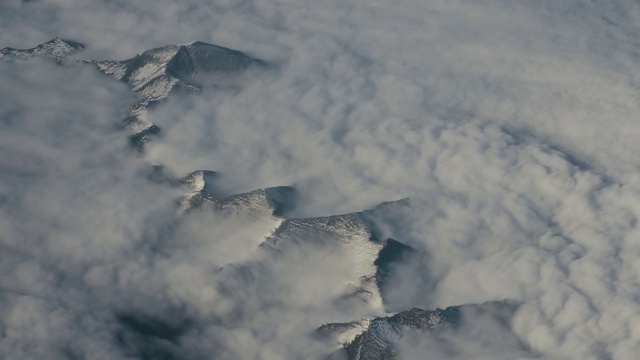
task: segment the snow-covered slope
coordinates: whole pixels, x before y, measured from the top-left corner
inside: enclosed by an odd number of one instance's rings
[[[84,45],[75,41],[65,40],[57,37],[53,39],[30,49],[16,49],[7,47],[0,50],[0,59],[11,56],[24,59],[25,58],[41,55],[49,56],[57,60],[61,60],[61,59],[84,49]]]
[[[288,198],[296,191],[292,188],[287,186],[282,186],[255,190],[247,193],[219,196],[206,190],[195,191],[188,194],[182,202],[182,208],[187,209],[198,207],[210,207],[216,210],[223,210],[246,215],[258,218],[271,217],[280,214],[286,206],[288,202]]]
[[[241,52],[212,44],[197,41],[184,45],[169,45],[151,49],[125,60],[88,60],[104,73],[129,84],[134,91],[140,93],[143,99],[137,104],[131,107],[125,121],[126,126],[137,133],[142,132],[154,125],[146,118],[146,109],[175,91],[200,92],[200,86],[195,81],[194,77],[199,74],[230,73],[241,71],[252,65],[263,64],[260,60],[254,59]],[[135,146],[141,149],[145,142],[149,140],[149,136],[139,136],[134,139]]]
[[[318,336],[331,338],[344,347],[333,356],[337,358],[341,355],[350,360],[394,360],[400,358],[396,351],[396,344],[408,331],[422,331],[427,336],[436,332],[459,327],[468,319],[463,318],[471,312],[488,314],[504,324],[517,308],[516,304],[505,302],[494,302],[492,303],[452,306],[444,309],[427,310],[416,308],[400,312],[390,316],[359,320],[346,323],[328,323],[317,329]]]
[[[182,86],[197,91],[197,85],[188,84],[186,80],[199,73],[233,72],[242,70],[249,66],[260,62],[238,51],[198,41],[184,45],[169,45],[148,50],[129,59],[118,61],[92,61],[101,71],[129,84],[135,92],[140,92],[147,100],[156,100],[166,97],[173,87]]]
[[[176,176],[161,164],[153,166],[147,178],[156,184],[187,185],[191,190],[181,201],[177,217],[165,224],[162,237],[191,236],[189,227],[210,212],[214,223],[228,217],[235,223],[248,223],[255,229],[242,236],[243,242],[235,245],[233,233],[227,235],[229,246],[244,246],[246,251],[235,257],[216,254],[218,285],[223,288],[250,274],[247,285],[252,286],[257,273],[266,269],[285,279],[291,276],[279,272],[278,267],[296,266],[299,261],[310,263],[309,272],[321,275],[323,280],[334,284],[326,299],[340,308],[357,309],[356,313],[376,314],[381,316],[342,323],[328,323],[317,331],[334,338],[342,345],[349,359],[397,359],[394,345],[407,329],[427,330],[439,327],[456,325],[460,314],[459,306],[431,311],[413,309],[385,317],[385,283],[390,280],[396,264],[404,262],[417,253],[415,249],[394,239],[382,239],[376,222],[407,203],[407,199],[383,203],[373,209],[343,214],[304,218],[289,218],[288,214],[296,204],[296,190],[290,186],[269,187],[237,194],[220,194],[215,185],[217,173],[209,170],[198,170],[183,176]],[[81,61],[96,65],[99,70],[129,84],[134,91],[142,94],[143,100],[131,108],[126,123],[134,133],[130,139],[132,145],[139,149],[161,129],[146,118],[146,108],[157,104],[177,88],[199,91],[192,82],[198,73],[238,72],[253,64],[261,63],[237,51],[199,42],[186,45],[171,45],[150,50],[124,61]],[[117,320],[131,335],[134,343],[155,341],[158,335],[173,330],[161,320],[118,313]],[[82,49],[82,44],[56,39],[28,50],[3,49],[1,55],[21,57],[48,55],[59,61],[65,56]],[[280,284],[301,298],[307,291],[293,273],[293,282]],[[161,346],[156,344],[149,351],[160,351]],[[176,333],[175,341],[182,335]]]
[[[183,45],[169,45],[151,49],[125,60],[81,60],[81,62],[95,65],[100,71],[130,85],[132,90],[142,95],[142,100],[129,108],[128,113],[124,120],[125,126],[132,131],[131,145],[142,152],[145,143],[160,132],[160,128],[154,125],[147,116],[147,109],[176,91],[199,92],[201,87],[193,81],[196,75],[239,72],[252,65],[264,65],[263,61],[249,57],[242,52],[211,44],[197,41]],[[7,57],[25,58],[43,55],[51,57],[58,61],[85,48],[82,43],[56,38],[30,49],[14,49],[8,47],[0,50],[0,59]]]
[[[226,195],[217,195],[213,184],[216,172],[199,170],[180,178],[182,182],[187,184],[194,190],[185,196],[181,203],[181,208],[188,212],[194,209],[218,211],[273,223],[275,227],[272,234],[262,241],[260,246],[269,252],[277,253],[291,251],[292,247],[312,252],[314,247],[339,248],[353,265],[353,272],[345,275],[343,280],[346,286],[345,291],[348,297],[354,297],[369,304],[377,311],[383,311],[383,297],[380,290],[394,263],[402,260],[415,250],[393,239],[381,240],[376,237],[374,220],[369,217],[370,212],[379,212],[381,208],[387,207],[391,203],[385,203],[376,208],[359,212],[314,218],[288,219],[281,216],[295,201],[296,192],[293,187],[285,186],[258,189],[245,193]]]

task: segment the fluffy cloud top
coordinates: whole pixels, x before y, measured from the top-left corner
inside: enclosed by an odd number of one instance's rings
[[[149,118],[162,129],[162,136],[149,143],[143,156],[131,151],[119,126],[129,107],[139,100],[129,88],[87,66],[39,59],[0,61],[0,330],[0,353],[3,358],[277,359],[322,357],[335,348],[308,335],[321,324],[380,315],[370,308],[335,299],[343,295],[345,275],[354,273],[354,261],[342,247],[292,247],[279,257],[257,246],[277,225],[271,221],[203,211],[180,215],[176,203],[188,189],[149,180],[151,164],[162,164],[171,174],[184,175],[199,168],[217,171],[216,190],[221,196],[286,184],[298,189],[297,207],[285,215],[294,218],[340,214],[371,208],[380,202],[408,198],[372,213],[381,238],[393,238],[412,246],[420,255],[397,267],[385,291],[388,311],[440,307],[507,299],[521,304],[507,325],[481,316],[461,328],[432,337],[416,332],[396,344],[399,356],[438,359],[520,357],[633,360],[640,349],[640,287],[637,219],[639,215],[637,88],[639,6],[634,1],[401,1],[379,0],[355,5],[336,1],[100,1],[56,0],[0,3],[0,47],[29,48],[60,35],[88,45],[76,59],[125,59],[153,47],[199,40],[240,50],[269,64],[232,77],[218,75],[200,81],[207,85],[200,94],[178,95],[149,111]]]

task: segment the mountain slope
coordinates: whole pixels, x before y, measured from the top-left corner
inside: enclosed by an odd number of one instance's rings
[[[7,57],[12,57],[25,59],[25,58],[43,55],[51,57],[58,61],[65,57],[75,53],[84,49],[84,45],[75,41],[65,40],[57,37],[53,39],[29,49],[17,49],[6,47],[0,50],[0,59]]]
[[[455,329],[463,325],[467,316],[474,320],[480,314],[495,318],[499,323],[506,324],[509,318],[517,308],[516,304],[505,302],[494,302],[492,303],[452,306],[444,309],[427,310],[415,308],[386,317],[378,317],[370,319],[364,319],[347,323],[331,323],[321,326],[317,331],[319,336],[332,339],[343,345],[343,349],[333,356],[337,357],[341,355],[350,360],[395,360],[400,358],[396,350],[396,344],[407,333],[411,331],[419,331],[424,332],[426,337],[430,333],[440,332],[449,329]]]
[[[148,50],[129,59],[121,60],[92,60],[88,62],[93,64],[102,72],[126,83],[136,92],[140,93],[143,98],[139,103],[131,107],[125,121],[126,126],[137,132],[141,132],[154,125],[144,117],[146,109],[175,91],[200,92],[200,86],[193,81],[196,75],[239,72],[252,65],[265,64],[261,60],[253,59],[242,52],[211,44],[196,41],[185,45],[168,45]],[[150,137],[141,137],[135,140],[137,147],[141,148]]]
[[[198,93],[202,87],[195,82],[195,76],[219,73],[238,73],[253,65],[265,65],[264,61],[252,58],[242,52],[211,44],[196,41],[185,45],[168,45],[148,50],[129,59],[121,60],[81,60],[80,62],[94,65],[102,72],[128,84],[134,92],[141,94],[142,98],[139,102],[129,108],[128,113],[124,120],[125,126],[133,132],[130,141],[133,147],[142,152],[145,143],[161,132],[148,118],[147,109],[154,106],[173,92],[182,91]],[[64,58],[86,48],[81,43],[56,37],[49,41],[29,49],[17,49],[6,47],[0,51],[0,58],[11,57],[23,59],[42,55],[50,57],[59,62]]]

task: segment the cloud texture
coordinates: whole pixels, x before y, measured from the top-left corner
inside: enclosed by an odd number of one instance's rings
[[[342,248],[293,248],[280,257],[260,250],[258,244],[275,226],[271,221],[198,210],[183,218],[174,205],[187,190],[149,180],[150,164],[162,164],[172,173],[183,175],[198,169],[217,170],[216,191],[224,195],[287,184],[298,189],[297,207],[286,216],[293,218],[341,214],[372,207],[381,202],[409,198],[374,214],[382,238],[394,238],[419,250],[418,258],[399,266],[386,290],[390,312],[416,307],[429,308],[507,299],[521,304],[506,327],[482,316],[467,326],[436,338],[417,333],[398,342],[398,353],[406,358],[454,359],[458,358],[635,359],[640,349],[639,200],[638,152],[638,29],[640,6],[632,1],[402,1],[380,0],[357,4],[334,1],[114,1],[45,0],[28,3],[0,2],[0,47],[28,48],[58,36],[87,44],[79,59],[124,59],[156,46],[200,40],[239,50],[269,63],[268,69],[253,69],[233,78],[215,77],[199,95],[175,96],[148,114],[164,133],[140,155],[130,151],[119,122],[138,98],[125,85],[78,64],[59,65],[41,58],[0,63],[0,357],[10,359],[50,358],[279,359],[322,357],[336,347],[307,336],[321,324],[378,315],[370,308],[337,301],[343,294],[345,275],[354,272],[353,261]]]

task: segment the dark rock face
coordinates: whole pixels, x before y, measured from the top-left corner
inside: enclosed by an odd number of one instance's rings
[[[281,215],[295,203],[296,191],[293,187],[283,186],[259,189],[244,193],[225,195],[216,194],[214,183],[216,176],[215,172],[199,170],[182,177],[180,181],[194,189],[182,200],[181,207],[187,214],[194,209],[201,209],[224,212],[273,222],[275,230],[260,243],[261,248],[274,256],[286,256],[292,251],[299,250],[305,252],[324,247],[338,248],[354,262],[354,273],[349,280],[345,300],[350,299],[383,307],[383,297],[381,293],[381,285],[393,270],[393,265],[404,260],[407,255],[415,253],[414,249],[395,240],[380,241],[374,234],[375,225],[368,215],[371,210],[323,217],[288,219]]]
[[[413,248],[393,239],[387,239],[385,245],[380,251],[377,258],[374,262],[377,270],[375,276],[377,285],[380,290],[383,302],[385,302],[384,289],[392,279],[394,267],[396,265],[407,261],[417,254],[417,251]]]
[[[252,58],[242,52],[203,42],[197,41],[184,45],[168,45],[148,50],[129,59],[121,60],[83,60],[79,62],[95,65],[102,72],[126,83],[136,92],[142,95],[142,100],[130,107],[123,124],[135,134],[130,139],[131,147],[142,152],[145,144],[154,136],[160,134],[160,128],[144,118],[145,111],[175,92],[199,93],[202,88],[192,80],[196,74],[237,73],[253,65],[265,65],[264,61]],[[60,64],[65,57],[85,49],[83,44],[73,41],[56,38],[30,49],[16,49],[7,47],[0,50],[0,59],[10,57],[22,59],[42,55],[50,57]]]
[[[135,149],[139,151],[143,150],[145,144],[152,139],[152,138],[160,133],[160,128],[155,125],[153,125],[131,136],[130,139],[131,146]]]
[[[115,340],[127,355],[137,358],[146,359],[164,359],[168,360],[185,358],[181,355],[182,352],[179,347],[180,338],[187,333],[191,327],[189,320],[176,316],[175,318],[167,319],[141,314],[132,313],[115,314],[117,329],[115,336]]]

